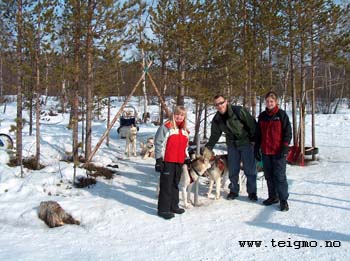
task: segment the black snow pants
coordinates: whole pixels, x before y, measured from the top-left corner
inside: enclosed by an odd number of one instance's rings
[[[182,169],[182,164],[178,163],[165,162],[164,170],[160,175],[160,188],[158,202],[158,212],[170,212],[180,207],[178,205],[179,203],[179,189],[178,187],[181,175]]]

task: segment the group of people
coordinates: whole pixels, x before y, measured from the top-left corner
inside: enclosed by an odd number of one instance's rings
[[[214,96],[214,105],[217,111],[212,121],[210,138],[204,149],[203,156],[211,155],[214,147],[223,133],[225,133],[228,156],[229,177],[230,181],[228,200],[235,200],[239,195],[239,174],[242,161],[244,174],[247,178],[247,191],[249,200],[258,201],[256,180],[257,176],[256,161],[262,161],[268,189],[268,198],[262,202],[267,206],[280,203],[280,211],[289,211],[289,206],[287,201],[289,194],[286,173],[286,158],[292,136],[291,124],[285,111],[278,107],[278,95],[270,90],[265,97],[266,108],[259,116],[257,122],[244,107],[231,105],[223,95]],[[179,207],[179,192],[178,185],[180,180],[182,168],[187,156],[187,147],[189,139],[189,132],[186,125],[187,121],[187,113],[185,107],[177,106],[170,119],[158,128],[155,138],[155,155],[156,161],[155,168],[160,174],[160,188],[158,202],[158,216],[167,219],[171,219],[177,214],[183,214],[185,210]]]

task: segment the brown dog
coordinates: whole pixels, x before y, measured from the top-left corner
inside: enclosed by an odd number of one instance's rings
[[[40,203],[39,212],[39,218],[43,220],[50,228],[61,226],[65,224],[75,224],[80,225],[80,222],[76,220],[69,214],[64,211],[64,210],[57,202],[53,201],[46,201]]]
[[[154,138],[152,137],[150,137],[146,140],[148,141],[144,144],[143,142],[140,143],[141,151],[141,157],[142,155],[144,160],[145,159],[152,157],[154,158],[155,157],[154,150],[155,150],[154,145]]]

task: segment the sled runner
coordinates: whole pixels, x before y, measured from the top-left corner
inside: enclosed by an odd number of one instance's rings
[[[13,149],[13,142],[12,138],[8,135],[6,134],[0,133],[0,148],[3,149]]]

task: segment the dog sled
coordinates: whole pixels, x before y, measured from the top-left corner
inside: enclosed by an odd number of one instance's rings
[[[308,156],[317,155],[319,151],[317,147],[305,147],[305,151],[306,152],[302,153],[300,148],[297,144],[297,146],[291,146],[290,148],[286,159],[289,164],[294,165],[304,166],[305,164],[305,156]]]
[[[0,133],[0,149],[6,150],[10,150],[13,149],[13,142],[12,138],[8,135],[3,133]]]
[[[120,138],[126,138],[130,128],[131,128],[132,124],[134,126],[139,130],[139,128],[137,125],[137,112],[134,106],[125,106],[125,107],[119,119],[120,125],[117,130],[118,134],[119,134]]]

